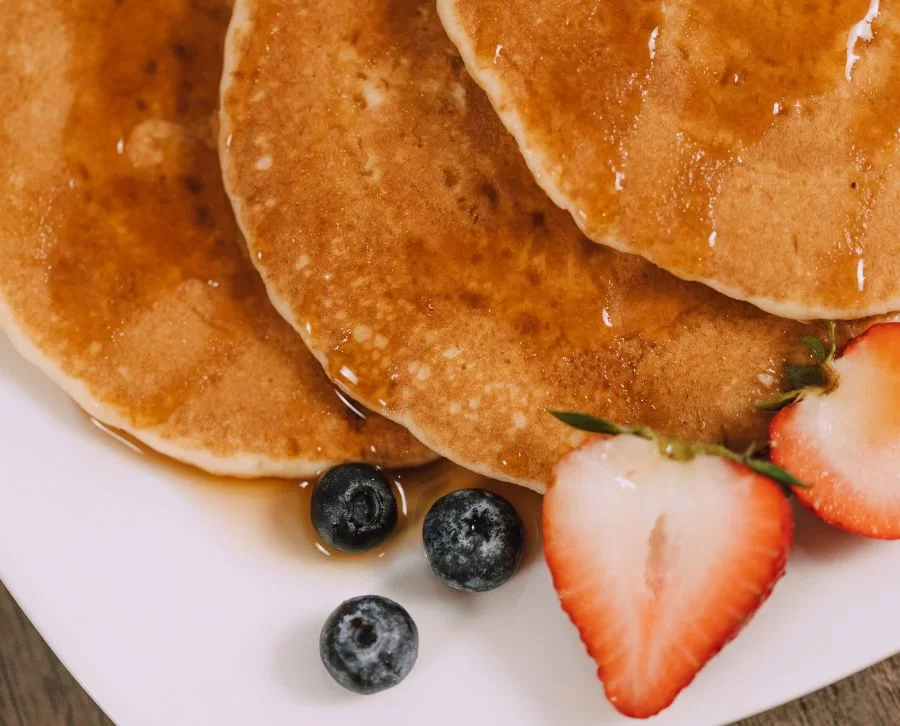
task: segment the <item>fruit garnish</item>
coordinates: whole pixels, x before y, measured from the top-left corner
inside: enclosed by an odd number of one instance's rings
[[[543,526],[545,556],[560,600],[595,662],[609,702],[621,713],[636,718],[649,718],[668,706],[701,669],[742,628],[768,596],[783,573],[792,537],[794,518],[782,487],[734,457],[696,445],[670,445],[650,431],[603,423],[603,436],[592,437],[560,461],[544,501]],[[579,428],[602,428],[598,419],[579,419]]]
[[[515,574],[524,555],[525,536],[523,523],[515,509],[505,498],[484,489],[464,489],[452,492],[439,499],[427,513],[423,527],[423,538],[426,554],[434,572],[444,583],[455,589],[470,592],[483,592],[499,587]]]
[[[353,598],[344,602],[334,610],[324,624],[320,636],[320,653],[322,661],[330,675],[344,688],[358,694],[373,694],[395,686],[407,676],[416,662],[418,650],[418,632],[414,621],[402,606],[385,597],[370,595]]]
[[[885,539],[900,539],[900,323],[881,323],[873,326],[846,345],[841,355],[837,357],[832,335],[827,355],[821,361],[826,383],[798,388],[770,423],[771,457],[773,462],[812,485],[810,489],[795,492],[797,498],[823,520],[842,529],[869,537]]]
[[[366,464],[342,464],[327,471],[317,482],[311,498],[311,519],[314,528],[326,543],[342,551],[355,552],[367,550],[383,542],[395,528],[398,518],[397,502],[388,480],[377,468]]]

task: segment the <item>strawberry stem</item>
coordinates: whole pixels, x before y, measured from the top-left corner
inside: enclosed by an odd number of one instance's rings
[[[786,487],[808,488],[808,486],[785,470],[762,458],[755,458],[756,444],[751,444],[744,453],[737,453],[721,445],[698,442],[689,442],[663,436],[647,426],[630,426],[617,424],[591,415],[577,412],[548,410],[548,413],[567,425],[586,432],[612,436],[623,435],[634,435],[654,442],[661,454],[678,461],[689,461],[699,454],[718,456],[745,466],[755,472],[769,478]]]
[[[827,363],[831,362],[835,359],[837,350],[836,337],[836,324],[834,320],[829,320],[824,323],[826,327],[828,344],[829,346],[827,356],[824,362]]]
[[[785,363],[784,374],[792,386],[790,390],[772,399],[755,403],[757,408],[768,411],[777,411],[807,395],[824,395],[834,390],[838,383],[838,375],[834,363],[837,352],[837,338],[835,321],[822,321],[826,331],[826,342],[812,336],[802,336],[800,340],[809,350],[816,361],[812,364],[801,364]]]

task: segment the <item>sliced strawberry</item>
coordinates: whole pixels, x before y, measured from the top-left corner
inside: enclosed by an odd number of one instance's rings
[[[629,435],[612,438],[593,437],[557,464],[554,481],[543,503],[543,527],[546,558],[564,610],[568,613],[595,661],[609,701],[625,716],[648,718],[668,706],[710,658],[735,636],[768,595],[784,570],[794,524],[786,496],[776,483],[735,462],[702,453],[682,462],[663,455],[657,443]]]
[[[830,363],[838,385],[828,393],[808,391],[776,415],[770,425],[771,461],[810,485],[809,489],[795,489],[796,497],[824,520],[843,529],[870,537],[889,539],[900,539],[900,323],[882,323],[874,326],[846,346],[842,356]]]

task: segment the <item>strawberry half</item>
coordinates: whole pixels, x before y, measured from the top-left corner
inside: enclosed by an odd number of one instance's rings
[[[612,432],[638,432],[638,436],[593,437],[557,464],[554,481],[543,501],[544,551],[563,609],[568,613],[595,662],[609,702],[621,713],[636,718],[649,718],[668,706],[710,658],[732,639],[764,601],[784,571],[794,525],[787,497],[775,482],[734,461],[661,441],[640,439],[649,432],[608,425]],[[554,414],[571,424],[575,414]]]
[[[773,462],[810,485],[809,489],[795,489],[796,497],[823,520],[843,529],[869,537],[888,539],[900,539],[900,323],[876,324],[847,345],[841,357],[835,359],[833,351],[820,363],[827,372],[828,385],[811,387],[796,393],[795,400],[777,414],[770,424],[771,456]]]

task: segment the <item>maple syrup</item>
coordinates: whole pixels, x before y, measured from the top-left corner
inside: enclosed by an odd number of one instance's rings
[[[260,511],[252,504],[262,504],[267,515],[265,530],[291,554],[354,564],[377,562],[406,547],[421,547],[421,529],[425,515],[437,500],[454,490],[466,488],[484,488],[506,498],[519,513],[526,530],[526,549],[522,564],[533,562],[541,548],[541,496],[534,491],[509,483],[490,479],[445,460],[412,469],[387,471],[398,505],[398,524],[392,535],[378,547],[363,553],[346,553],[324,543],[312,525],[310,511],[311,494],[317,477],[302,479],[240,479],[213,475],[168,458],[149,448],[127,433],[87,416],[88,421],[117,445],[148,461],[170,479],[198,489],[223,500],[230,511],[249,518],[251,511]]]

